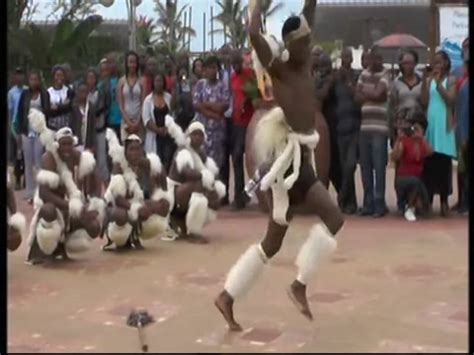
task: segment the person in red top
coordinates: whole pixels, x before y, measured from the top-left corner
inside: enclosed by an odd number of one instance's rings
[[[232,152],[232,160],[233,164],[235,189],[234,206],[237,209],[244,209],[249,200],[244,191],[245,184],[244,171],[244,158],[246,129],[254,113],[254,109],[250,98],[247,97],[244,90],[246,84],[250,81],[255,79],[255,74],[252,68],[243,68],[243,55],[240,51],[236,51],[232,57],[232,64],[234,71],[231,76],[231,86],[233,97],[233,109]]]
[[[429,202],[428,193],[421,179],[423,168],[425,158],[432,154],[432,148],[426,140],[424,136],[425,124],[426,120],[423,113],[416,113],[412,119],[407,121],[408,126],[399,128],[398,135],[392,154],[392,159],[398,163],[398,167],[396,175],[395,186],[398,200],[406,204],[404,213],[404,217],[411,222],[417,221],[415,213],[417,209],[427,213],[429,206]]]

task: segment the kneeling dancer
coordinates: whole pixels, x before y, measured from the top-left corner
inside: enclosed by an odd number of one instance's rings
[[[205,129],[202,123],[195,121],[190,124],[185,135],[171,116],[166,116],[166,126],[170,135],[174,138],[178,148],[171,166],[168,178],[170,189],[174,191],[174,205],[171,215],[171,226],[178,236],[191,242],[202,243],[208,242],[201,234],[205,225],[216,219],[215,211],[219,208],[220,203],[226,192],[225,185],[218,180],[219,170],[214,160],[205,154],[204,147],[206,138]]]
[[[10,183],[9,177],[7,174],[7,219],[8,223],[7,246],[8,251],[15,251],[20,246],[22,239],[24,239],[26,232],[26,220],[23,214],[17,211],[15,198],[14,191]]]
[[[286,48],[281,55],[279,49],[271,37],[265,37],[260,33],[261,23],[261,10],[258,4],[253,12],[249,29],[251,41],[261,65],[268,71],[272,79],[275,98],[279,106],[270,111],[257,125],[255,146],[260,167],[260,189],[267,192],[268,201],[271,213],[265,237],[261,243],[250,246],[231,269],[227,277],[223,290],[215,300],[215,304],[226,320],[231,330],[243,330],[233,317],[233,302],[250,289],[264,269],[268,261],[279,251],[293,213],[295,205],[307,203],[322,220],[311,228],[308,238],[301,248],[296,259],[298,270],[297,276],[287,290],[289,298],[302,314],[312,320],[312,315],[306,298],[306,286],[323,261],[335,250],[337,244],[334,238],[343,225],[342,215],[337,206],[331,199],[328,192],[316,176],[314,157],[314,149],[320,137],[314,128],[314,119],[317,106],[312,92],[313,82],[310,73],[310,27],[314,20],[316,0],[306,0],[303,15],[290,17],[283,26],[282,35]]]
[[[169,215],[172,197],[167,190],[166,172],[157,154],[151,153],[145,155],[141,139],[136,135],[128,136],[122,148],[114,131],[108,128],[106,135],[109,146],[109,154],[113,163],[113,168],[111,180],[105,195],[105,199],[108,204],[108,222],[107,233],[108,243],[103,250],[109,250],[114,243],[116,249],[143,249],[140,239],[149,239],[164,233],[169,227]]]
[[[97,181],[96,166],[93,154],[88,151],[81,152],[75,148],[77,140],[68,126],[54,132],[47,128],[44,114],[37,110],[31,110],[29,116],[30,123],[33,130],[39,134],[41,143],[45,146],[46,150],[42,158],[42,167],[37,176],[38,186],[35,196],[34,203],[35,212],[31,223],[29,241],[30,250],[27,259],[27,263],[32,264],[40,263],[49,257],[53,260],[60,256],[64,260],[69,259],[68,252],[81,252],[87,250],[91,246],[92,240],[100,235],[105,213],[105,202],[99,197],[100,191]]]

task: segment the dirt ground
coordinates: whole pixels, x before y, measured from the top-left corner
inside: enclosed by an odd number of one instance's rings
[[[23,263],[27,252],[26,241],[16,252],[8,254],[8,352],[138,352],[138,330],[125,326],[126,317],[133,308],[144,307],[157,321],[146,329],[150,352],[468,352],[468,237],[467,218],[454,216],[448,220],[437,218],[411,224],[394,214],[382,219],[349,217],[339,238],[339,247],[329,263],[322,268],[307,289],[315,320],[311,323],[300,315],[286,296],[285,289],[295,276],[294,258],[315,219],[307,216],[296,218],[288,233],[281,251],[272,261],[256,286],[235,308],[236,316],[244,328],[243,333],[229,334],[221,316],[213,305],[214,298],[222,288],[227,271],[246,248],[261,238],[266,227],[266,217],[254,208],[237,213],[225,208],[219,214],[219,219],[204,230],[212,243],[208,245],[195,245],[182,242],[166,242],[156,239],[146,242],[146,250],[118,254],[101,252],[100,246],[103,242],[98,239],[95,249],[76,257],[76,261],[49,266],[31,267]],[[393,171],[388,171],[387,194],[389,206],[394,211]],[[16,196],[21,210],[30,218],[33,211],[23,201],[20,191]],[[358,197],[361,202],[361,188],[358,182]]]

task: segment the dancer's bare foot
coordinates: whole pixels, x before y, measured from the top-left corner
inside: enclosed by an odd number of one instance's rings
[[[222,291],[216,299],[214,303],[228,324],[230,331],[243,331],[242,327],[235,320],[233,314],[233,300],[229,294],[225,291]]]
[[[290,299],[293,303],[304,316],[310,320],[313,320],[313,317],[307,301],[306,294],[306,286],[299,282],[300,281],[295,280],[290,286],[287,290],[287,293]]]

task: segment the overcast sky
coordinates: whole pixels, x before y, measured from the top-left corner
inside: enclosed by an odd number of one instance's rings
[[[192,5],[192,26],[196,32],[196,37],[192,38],[191,51],[199,51],[203,49],[203,40],[204,36],[203,27],[203,13],[206,12],[206,33],[210,32],[210,23],[209,19],[211,5],[214,9],[214,14],[218,13],[218,7],[215,0],[178,0],[178,6],[188,5]],[[292,13],[299,13],[303,7],[304,0],[274,0],[275,3],[280,2],[285,6],[275,15],[267,20],[267,31],[280,38],[280,30],[285,19]],[[115,0],[115,4],[108,8],[98,5],[96,7],[97,13],[106,19],[127,19],[127,12],[125,0]],[[150,18],[157,18],[154,9],[154,0],[142,0],[142,4],[137,9],[137,14],[146,16]],[[36,20],[46,20],[51,10],[51,0],[33,0],[40,3],[39,11],[34,18]],[[224,43],[222,34],[221,36],[214,35],[214,47],[219,48]],[[210,50],[211,40],[208,34],[206,40],[206,49]],[[338,1],[332,0],[318,0],[319,4],[330,2],[333,3]],[[349,1],[344,1],[355,3],[364,1],[353,0]],[[241,0],[244,4],[248,4],[248,0]],[[215,23],[213,28],[217,29],[219,25]]]

